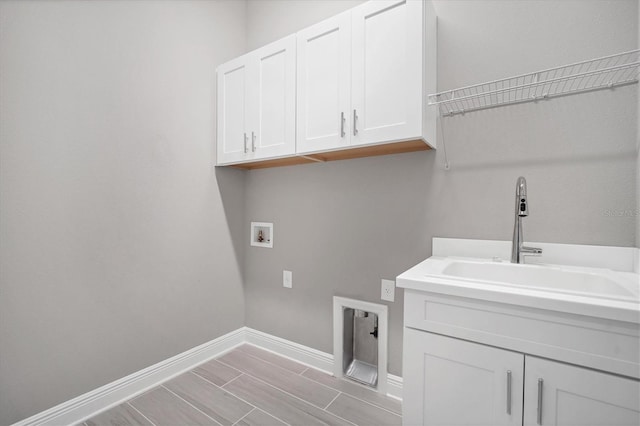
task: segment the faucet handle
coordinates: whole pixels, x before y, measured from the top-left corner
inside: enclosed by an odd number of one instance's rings
[[[524,246],[520,246],[520,253],[521,255],[534,256],[541,256],[543,252],[543,248],[537,248]]]

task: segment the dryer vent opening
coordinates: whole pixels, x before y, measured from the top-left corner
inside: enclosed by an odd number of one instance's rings
[[[344,378],[374,389],[379,393],[386,395],[388,384],[387,362],[388,336],[388,309],[385,305],[337,296],[333,296],[333,354],[334,358],[333,367],[334,376],[338,378]]]
[[[343,343],[342,372],[344,376],[367,386],[376,387],[378,382],[378,315],[374,313],[358,309],[347,307],[343,307]]]

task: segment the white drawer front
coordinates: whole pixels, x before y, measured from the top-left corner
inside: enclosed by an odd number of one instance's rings
[[[546,357],[632,377],[640,378],[640,332],[637,324],[606,320],[530,308],[413,291],[405,291],[405,326],[451,336],[530,354]]]

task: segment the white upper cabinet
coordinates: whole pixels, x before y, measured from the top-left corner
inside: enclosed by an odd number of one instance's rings
[[[352,122],[353,128],[351,145],[357,145],[413,139],[423,137],[422,126],[422,113],[424,108],[423,77],[423,1],[394,0],[392,1],[371,1],[353,9],[352,14]]]
[[[349,146],[349,128],[351,72],[351,12],[349,11],[298,32],[297,38],[297,151],[307,153],[339,148]]]
[[[296,39],[293,35],[253,52],[251,62],[254,66],[255,74],[250,80],[255,96],[251,98],[252,103],[249,108],[251,112],[249,120],[252,134],[252,151],[255,159],[271,158],[295,153],[295,136],[296,74],[295,61]]]
[[[219,67],[217,71],[217,114],[218,118],[217,125],[217,158],[218,164],[241,161],[245,159],[247,150],[246,107],[248,102],[247,95],[247,76],[248,72],[247,57],[243,56]]]
[[[359,146],[421,139],[435,147],[435,110],[426,107],[426,91],[435,91],[436,19],[431,3],[415,0],[381,0],[368,2],[349,11],[301,31],[297,35],[298,42],[297,59],[298,86],[297,101],[297,152],[307,154]]]
[[[247,163],[244,168],[250,168],[376,155],[423,150],[436,145],[436,109],[427,106],[426,94],[436,92],[436,16],[430,1],[416,0],[378,0],[365,3],[223,65],[218,68],[218,165]]]
[[[218,107],[217,164],[229,164],[295,154],[295,36],[291,35],[218,67]]]

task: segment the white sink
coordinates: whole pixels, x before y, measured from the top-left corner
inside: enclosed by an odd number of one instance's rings
[[[512,264],[508,263],[450,260],[442,270],[442,275],[467,280],[504,285],[519,286],[547,291],[586,295],[620,300],[637,299],[637,293],[632,291],[625,285],[616,281],[602,272],[579,270],[557,266]]]
[[[439,297],[490,302],[541,310],[640,324],[640,275],[637,268],[640,263],[640,250],[629,248],[572,245],[530,242],[534,246],[544,248],[543,256],[527,260],[537,263],[525,264],[514,264],[507,261],[511,252],[511,242],[436,238],[434,243],[432,256],[399,275],[396,280],[397,287],[412,291],[424,292]]]

